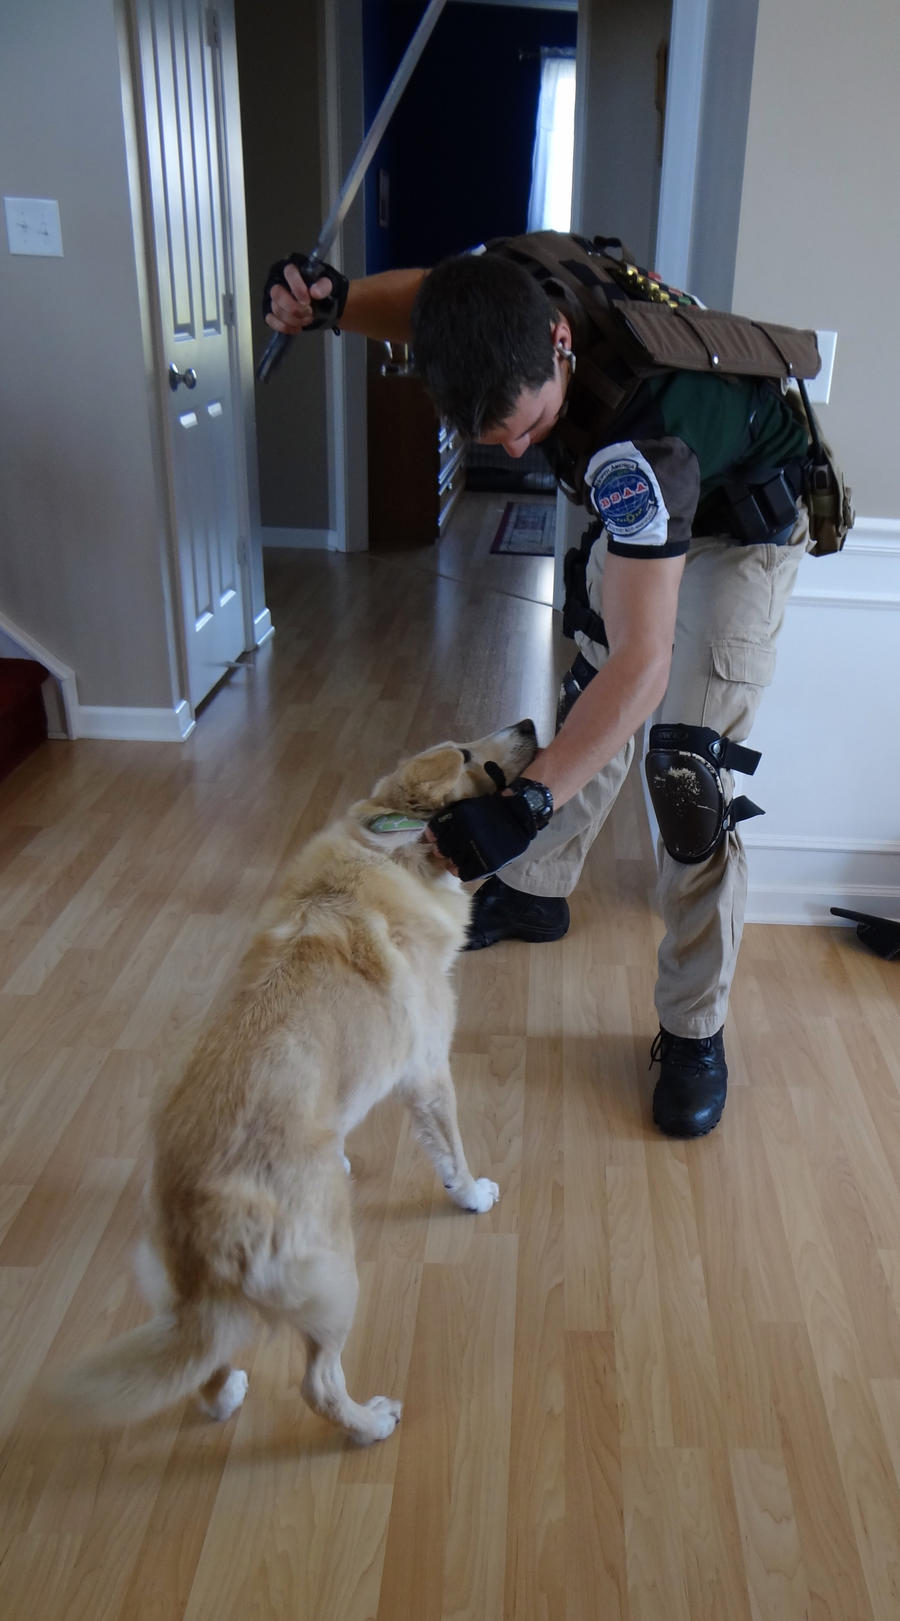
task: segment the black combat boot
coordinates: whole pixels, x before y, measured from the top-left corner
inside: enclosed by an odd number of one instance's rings
[[[685,1138],[693,1138],[707,1134],[718,1124],[726,1100],[727,1074],[722,1029],[707,1038],[693,1039],[676,1036],[661,1028],[651,1048],[651,1064],[660,1061],[660,1074],[653,1094],[653,1121],[664,1134]]]
[[[533,943],[557,941],[567,933],[570,918],[567,900],[562,897],[543,898],[529,895],[509,888],[495,874],[485,882],[474,896],[466,950],[482,949],[507,939],[515,939]]]

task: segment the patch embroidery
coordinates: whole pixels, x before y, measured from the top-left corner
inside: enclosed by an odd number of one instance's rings
[[[654,491],[636,460],[623,458],[606,464],[593,486],[592,497],[596,509],[609,533],[616,536],[629,538],[643,531],[653,522],[658,510],[658,502]]]

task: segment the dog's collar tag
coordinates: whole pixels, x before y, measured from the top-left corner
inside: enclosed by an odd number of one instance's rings
[[[370,831],[381,834],[421,831],[428,824],[424,821],[408,817],[400,813],[378,815],[366,823]]]

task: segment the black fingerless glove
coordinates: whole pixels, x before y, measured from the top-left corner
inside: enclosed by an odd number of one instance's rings
[[[492,795],[455,802],[434,816],[429,823],[441,854],[455,865],[462,881],[471,881],[488,875],[523,853],[536,835],[548,822],[552,813],[552,798],[547,789],[526,779],[519,779],[511,785],[513,793]]]
[[[329,326],[334,327],[343,313],[349,289],[349,280],[339,270],[323,261],[312,278],[314,284],[319,278],[328,278],[332,285],[332,293],[325,298],[312,300],[315,317],[303,331],[317,330]],[[281,260],[272,265],[268,273],[262,300],[263,316],[271,312],[271,292],[274,286],[280,283],[286,286],[284,271],[287,264],[295,265],[309,286],[306,270],[310,260],[306,254],[293,253],[289,258]]]

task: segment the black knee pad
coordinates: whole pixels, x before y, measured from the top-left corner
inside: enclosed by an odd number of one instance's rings
[[[729,830],[740,820],[765,813],[744,795],[728,802],[721,774],[722,766],[753,775],[761,754],[725,739],[709,727],[658,724],[651,727],[645,768],[649,791],[665,848],[673,859],[686,864],[699,864],[712,856]]]

